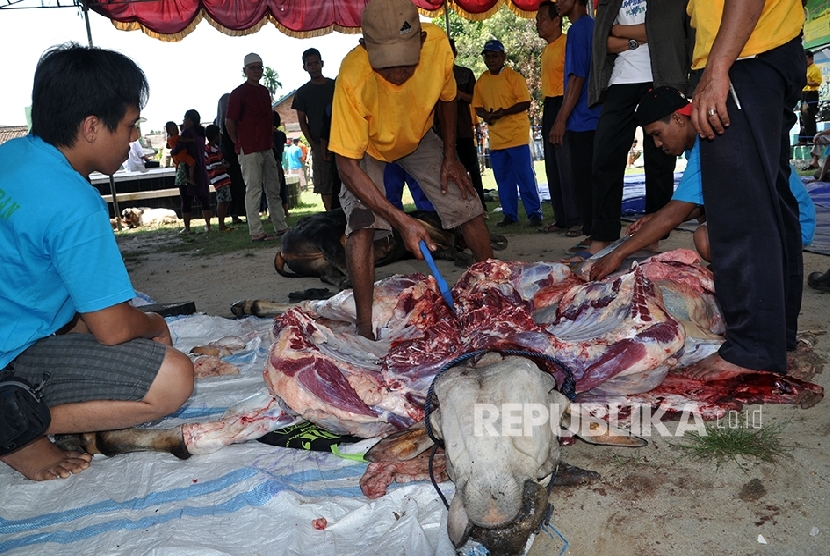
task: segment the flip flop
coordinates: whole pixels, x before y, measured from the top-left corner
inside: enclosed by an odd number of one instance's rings
[[[581,241],[568,249],[565,253],[569,255],[589,250],[591,246],[590,240]]]
[[[277,237],[271,235],[263,234],[259,236],[255,236],[251,237],[251,241],[254,242],[272,241],[277,239]]]

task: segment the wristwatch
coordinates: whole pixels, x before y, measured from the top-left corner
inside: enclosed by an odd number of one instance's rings
[[[629,39],[628,42],[628,49],[631,50],[636,50],[639,46],[639,44],[637,40],[633,39]]]

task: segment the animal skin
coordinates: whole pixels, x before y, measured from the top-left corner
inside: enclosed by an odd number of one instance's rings
[[[339,208],[302,218],[297,224],[282,237],[280,250],[275,255],[274,268],[283,277],[319,277],[322,281],[341,288],[349,287],[346,264],[345,239],[346,217],[344,211]],[[406,213],[425,226],[438,249],[433,255],[436,259],[453,260],[458,267],[467,267],[474,262],[472,255],[462,247],[463,241],[459,232],[455,230],[448,231],[442,228],[436,212],[419,210]],[[374,241],[375,265],[379,267],[412,256],[406,249],[398,232]],[[493,248],[500,251],[506,248],[507,242],[505,236],[494,236],[492,240]]]

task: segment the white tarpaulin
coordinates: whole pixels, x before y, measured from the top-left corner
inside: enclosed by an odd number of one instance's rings
[[[182,461],[169,454],[141,453],[112,457],[97,455],[89,469],[68,479],[43,482],[28,481],[6,466],[0,467],[0,554],[108,554],[197,555],[410,554],[454,554],[445,532],[446,510],[429,482],[390,487],[389,495],[370,501],[360,491],[359,480],[367,466],[329,454],[274,447],[252,441]],[[224,359],[240,366],[240,375],[198,380],[194,395],[178,413],[152,426],[172,426],[181,422],[216,420],[229,407],[264,388],[261,374],[271,339],[272,320],[251,318],[238,321],[200,315],[168,319],[176,347],[186,352],[192,348],[231,334],[246,339],[246,349]],[[314,529],[312,521],[322,517],[328,522],[324,530]],[[452,483],[441,485],[448,497],[452,492]]]

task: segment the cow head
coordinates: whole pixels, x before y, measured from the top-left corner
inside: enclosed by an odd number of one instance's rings
[[[529,358],[488,354],[481,358],[449,369],[436,380],[434,389],[439,407],[430,416],[434,434],[445,442],[448,474],[455,484],[456,493],[449,510],[448,533],[454,544],[461,547],[470,535],[481,540],[480,529],[489,540],[485,543],[492,552],[494,540],[509,540],[510,546],[495,549],[501,553],[520,552],[531,533],[538,528],[547,510],[547,486],[559,462],[558,435],[562,414],[568,408],[568,399],[555,390],[556,385],[552,376],[542,371]]]

